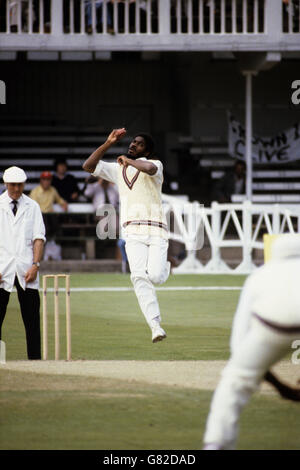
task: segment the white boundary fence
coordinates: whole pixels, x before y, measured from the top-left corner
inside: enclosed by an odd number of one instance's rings
[[[170,196],[163,193],[162,198],[170,232],[170,239],[182,243],[185,247],[187,256],[178,267],[173,269],[173,273],[184,274],[210,273],[227,274],[248,274],[256,268],[253,259],[253,249],[263,250],[262,233],[277,234],[288,232],[300,232],[300,211],[290,209],[278,204],[253,204],[247,200],[240,204],[220,204],[214,201],[210,208],[204,207],[198,202],[189,202],[187,196]],[[239,265],[235,268],[230,268],[222,258],[221,248],[237,248],[242,253]],[[94,213],[94,207],[89,203],[68,205],[68,213]],[[197,254],[202,247],[204,241],[209,244],[211,251],[211,258],[205,266],[198,258]],[[62,212],[60,206],[54,205],[56,213]]]
[[[255,205],[248,201],[241,204],[221,204],[214,202],[210,208],[204,208],[198,202],[193,203],[193,214],[197,215],[193,221],[187,215],[187,206],[192,204],[163,194],[165,212],[170,221],[170,213],[174,217],[174,229],[171,225],[170,239],[184,244],[187,256],[178,267],[173,269],[173,273],[215,273],[248,274],[256,267],[253,261],[253,249],[263,250],[264,246],[261,237],[262,233],[277,234],[288,232],[300,231],[300,212],[293,211],[277,204],[269,205]],[[240,264],[234,269],[229,267],[221,257],[221,248],[242,248],[242,258]],[[201,235],[207,239],[211,249],[211,258],[205,266],[197,257],[195,246]]]

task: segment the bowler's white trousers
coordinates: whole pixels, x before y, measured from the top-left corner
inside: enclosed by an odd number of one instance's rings
[[[150,328],[152,319],[161,320],[159,306],[155,290],[153,284],[163,284],[168,278],[170,269],[167,261],[168,241],[160,237],[140,236],[129,235],[125,237],[126,243],[125,247],[131,273],[131,279],[141,309]]]
[[[233,353],[227,365],[222,372],[222,377],[213,397],[205,431],[204,440],[204,445],[213,444],[222,449],[233,450],[235,447],[238,431],[238,422],[242,410],[249,400],[251,396],[257,389],[265,374],[269,369],[273,365],[281,359],[291,348],[292,343],[300,335],[293,334],[281,333],[271,329],[263,324],[257,318],[252,318],[251,327],[239,347]]]

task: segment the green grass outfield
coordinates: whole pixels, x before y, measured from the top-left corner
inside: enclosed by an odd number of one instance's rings
[[[10,370],[4,364],[0,369],[1,420],[0,425],[0,449],[201,449],[201,441],[212,394],[211,390],[199,389],[108,378],[59,375]],[[72,360],[128,360],[151,361],[212,361],[228,359],[230,329],[240,290],[211,290],[161,290],[157,293],[161,309],[162,323],[169,337],[161,343],[152,344],[150,331],[140,311],[133,291],[98,292],[71,292],[72,327]],[[300,449],[300,406],[282,400],[271,394],[256,394],[242,416],[239,449]],[[6,343],[7,353],[7,363],[26,359],[25,335],[17,300],[17,295],[12,293],[3,328],[3,339]],[[242,286],[245,276],[207,276],[173,275],[163,287],[190,286]],[[71,287],[131,287],[129,275],[105,274],[71,274]],[[60,308],[61,314],[61,333],[64,338],[64,310],[63,293],[61,293]],[[52,318],[49,326],[50,342],[50,359],[54,357]],[[53,308],[52,293],[49,293],[49,314]],[[62,355],[66,344],[62,337],[61,345]]]

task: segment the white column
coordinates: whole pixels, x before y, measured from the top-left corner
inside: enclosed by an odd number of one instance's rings
[[[6,0],[6,33],[10,34],[10,1],[8,0]]]
[[[63,2],[60,0],[52,0],[51,5],[51,34],[59,36],[63,35]]]
[[[70,34],[74,34],[74,0],[70,0],[69,3],[69,14],[70,30]]]
[[[221,253],[219,244],[220,240],[221,222],[221,212],[218,208],[219,206],[218,202],[214,201],[211,205],[212,211],[211,225],[213,236],[213,242],[211,246],[211,262],[214,272],[217,272],[219,265],[221,261]]]
[[[39,33],[42,34],[44,33],[44,4],[43,0],[39,0]]]
[[[202,34],[204,31],[204,19],[203,4],[203,0],[199,0],[199,34]]]
[[[253,71],[244,71],[243,74],[246,78],[246,89],[245,112],[245,129],[246,135],[245,137],[246,145],[245,149],[246,153],[245,157],[247,170],[246,175],[246,190],[247,200],[252,201],[252,76],[258,74]]]
[[[171,16],[170,7],[170,0],[159,0],[158,10],[158,14],[159,18],[158,17],[159,25],[159,34],[164,35],[166,35],[170,33],[170,14]]]
[[[28,7],[28,14],[27,19],[28,17],[28,33],[31,34],[32,34],[33,30],[33,4],[32,0],[29,0]]]
[[[265,33],[268,34],[269,38],[274,41],[278,41],[282,35],[282,0],[265,0],[265,6],[264,25]]]
[[[243,206],[243,231],[244,235],[243,252],[243,260],[239,267],[238,267],[241,272],[242,270],[247,273],[252,271],[254,266],[252,262],[252,242],[251,244],[252,238],[252,204],[248,201],[244,201]]]
[[[103,0],[102,7],[102,20],[103,30],[103,34],[106,34],[107,32],[107,4],[106,0]]]
[[[136,34],[140,34],[140,3],[139,5],[140,0],[136,0],[135,5],[135,32]]]
[[[84,0],[81,0],[80,7],[80,32],[81,34],[85,34],[85,5]]]
[[[278,204],[274,204],[273,207],[273,211],[272,226],[273,234],[279,234],[280,232],[280,208]]]

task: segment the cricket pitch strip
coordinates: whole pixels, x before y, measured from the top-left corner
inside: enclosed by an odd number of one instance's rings
[[[135,382],[152,384],[163,386],[204,390],[214,390],[220,378],[220,374],[227,361],[162,361],[110,360],[102,361],[90,360],[56,361],[52,361],[8,361],[4,364],[0,364],[0,370],[26,372],[51,375],[74,376],[102,378],[123,380],[129,382]],[[295,385],[300,377],[297,374],[297,367],[288,361],[282,361],[272,369],[282,380]],[[260,388],[260,393],[267,394],[276,394],[275,390],[267,384],[263,383]]]

